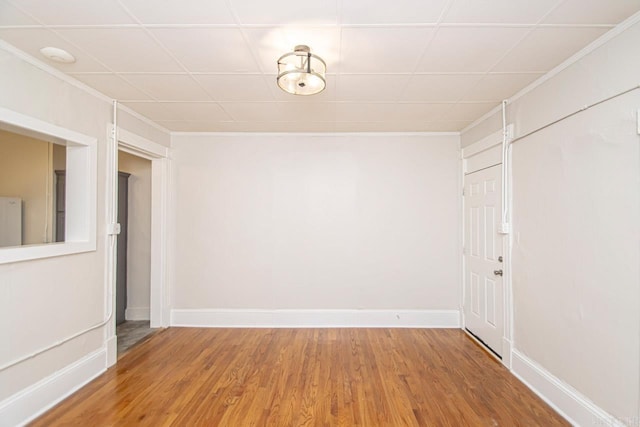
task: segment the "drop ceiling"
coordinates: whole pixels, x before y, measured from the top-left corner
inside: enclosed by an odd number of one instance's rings
[[[45,45],[66,49],[78,59],[75,64],[48,63],[172,131],[219,132],[243,132],[459,131],[639,10],[640,0],[339,0],[302,3],[296,0],[0,0],[0,39],[47,63],[38,51]],[[319,95],[303,97],[283,93],[276,84],[276,58],[304,43],[327,62],[327,89]]]

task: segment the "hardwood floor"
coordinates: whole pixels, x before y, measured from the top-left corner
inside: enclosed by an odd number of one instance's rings
[[[35,421],[32,426],[78,425],[223,426],[552,426],[568,424],[461,331],[452,329],[222,329],[172,328],[158,333],[123,356],[114,367]]]

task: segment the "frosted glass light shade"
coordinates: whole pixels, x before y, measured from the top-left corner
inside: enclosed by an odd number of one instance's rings
[[[293,52],[288,53],[282,56],[278,61],[278,74],[277,79],[278,85],[282,90],[295,95],[312,95],[321,92],[326,86],[326,64],[318,55],[311,54],[308,46],[300,45],[295,47]]]

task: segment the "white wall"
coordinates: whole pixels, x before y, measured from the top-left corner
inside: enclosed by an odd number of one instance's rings
[[[513,249],[514,337],[516,350],[607,412],[630,423],[639,420],[640,356],[640,222],[640,139],[636,131],[636,112],[640,105],[640,89],[617,99],[600,105],[520,141],[513,145],[513,210],[514,242]],[[508,122],[515,124],[516,137],[591,103],[637,85],[640,59],[636,53],[640,35],[640,25],[636,24],[509,105]],[[495,115],[462,135],[462,144],[466,146],[500,128],[500,115]]]
[[[119,164],[119,170],[131,174],[128,180],[128,219],[127,264],[127,301],[126,320],[149,320],[150,296],[151,239],[151,161],[120,151],[118,158]]]
[[[0,265],[0,367],[101,322],[104,318],[107,305],[105,287],[105,241],[106,219],[105,193],[107,125],[111,122],[112,104],[58,78],[56,73],[43,70],[15,54],[9,46],[0,43],[0,106],[98,139],[98,163],[97,250],[93,252]],[[48,402],[57,392],[46,392],[52,388],[31,389],[25,394],[18,393],[105,346],[105,328],[100,328],[0,372],[0,407],[2,423],[12,424],[6,416],[20,416],[24,411],[37,410],[35,403]],[[169,136],[160,137],[160,132],[134,117],[121,113],[133,132],[157,136],[156,142],[167,145]],[[38,396],[43,400],[34,403],[28,396],[39,392],[45,393]],[[48,388],[57,384],[49,383]]]
[[[458,310],[461,298],[459,279],[459,177],[458,173],[459,141],[457,136],[341,135],[247,135],[233,136],[174,136],[172,142],[177,209],[176,286],[173,297],[173,309],[364,309]]]

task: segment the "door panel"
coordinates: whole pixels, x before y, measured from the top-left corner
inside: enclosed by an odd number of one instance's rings
[[[465,176],[465,299],[464,303],[465,327],[487,345],[496,354],[501,355],[503,331],[504,290],[502,277],[494,272],[503,270],[503,264],[498,260],[502,253],[502,235],[498,234],[501,208],[501,175],[500,164]]]

